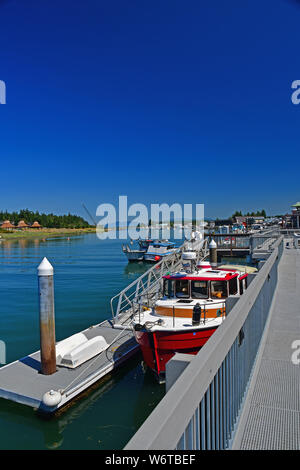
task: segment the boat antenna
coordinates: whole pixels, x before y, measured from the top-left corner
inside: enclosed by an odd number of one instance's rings
[[[87,208],[84,204],[83,202],[82,205],[85,210],[90,218],[94,224],[96,227],[97,225],[97,224],[90,212],[89,212]]]

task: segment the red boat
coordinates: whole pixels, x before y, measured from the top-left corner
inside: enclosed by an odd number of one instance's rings
[[[135,316],[134,321],[135,337],[141,348],[145,364],[154,372],[160,383],[165,381],[165,365],[176,352],[192,354],[196,354],[224,320],[226,316],[225,300],[230,295],[239,296],[247,286],[247,272],[235,269],[212,269],[209,264],[193,267],[191,262],[191,269],[164,276],[163,296],[155,303],[154,309],[148,309]]]

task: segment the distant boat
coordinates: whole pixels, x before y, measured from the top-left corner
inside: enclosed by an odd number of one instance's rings
[[[144,259],[145,261],[156,262],[160,261],[163,257],[167,256],[175,252],[177,249],[174,242],[171,242],[167,240],[163,241],[156,241],[150,244],[147,251],[144,255]]]
[[[138,247],[133,248],[128,244],[124,244],[122,248],[124,253],[127,257],[128,261],[132,262],[137,261],[159,262],[162,258],[175,252],[177,249],[174,242],[171,242],[167,240],[162,240],[142,239],[138,239]],[[130,241],[131,245],[133,245],[133,241]]]
[[[151,239],[140,239],[139,238],[138,243],[139,248],[132,248],[127,244],[123,244],[122,249],[124,254],[126,255],[129,262],[143,261],[144,260],[144,256],[149,246],[154,241]],[[131,239],[131,245],[133,245],[133,241]]]

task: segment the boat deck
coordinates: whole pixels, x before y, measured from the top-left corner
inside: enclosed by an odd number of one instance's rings
[[[203,330],[211,328],[217,328],[225,319],[225,314],[215,318],[206,318],[205,323],[202,316],[199,325],[192,325],[192,318],[180,317],[162,316],[154,314],[151,310],[147,310],[140,314],[135,315],[134,319],[134,323],[139,323],[144,324],[148,321],[151,325],[150,328],[152,332],[161,332],[168,331],[177,332],[188,331]],[[163,324],[155,324],[159,319],[163,320]],[[224,304],[222,302],[222,307]]]
[[[0,397],[30,406],[45,411],[55,411],[63,406],[73,398],[110,372],[139,350],[139,346],[136,342],[132,331],[127,330],[114,329],[109,320],[102,323],[91,327],[81,332],[90,339],[98,335],[103,336],[110,345],[108,349],[78,367],[73,369],[57,366],[57,372],[51,375],[44,375],[40,373],[40,351],[36,352],[0,368]],[[62,400],[56,408],[50,410],[45,407],[42,401],[43,395],[50,390],[62,391]]]
[[[278,269],[278,282],[271,309],[269,319],[258,355],[254,371],[245,403],[244,410],[239,423],[233,444],[233,449],[250,450],[300,450],[300,365],[292,361],[293,352],[299,359],[300,355],[293,343],[300,340],[300,322],[299,303],[300,281],[300,250],[292,249],[285,249]]]

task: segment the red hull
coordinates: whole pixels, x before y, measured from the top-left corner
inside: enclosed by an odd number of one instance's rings
[[[136,331],[135,332],[136,339],[141,348],[144,360],[148,367],[153,370],[160,380],[164,378],[166,363],[173,357],[176,352],[181,353],[196,354],[216,330],[216,328],[203,328],[202,330],[197,329],[186,332],[158,331],[153,332],[144,330]]]

